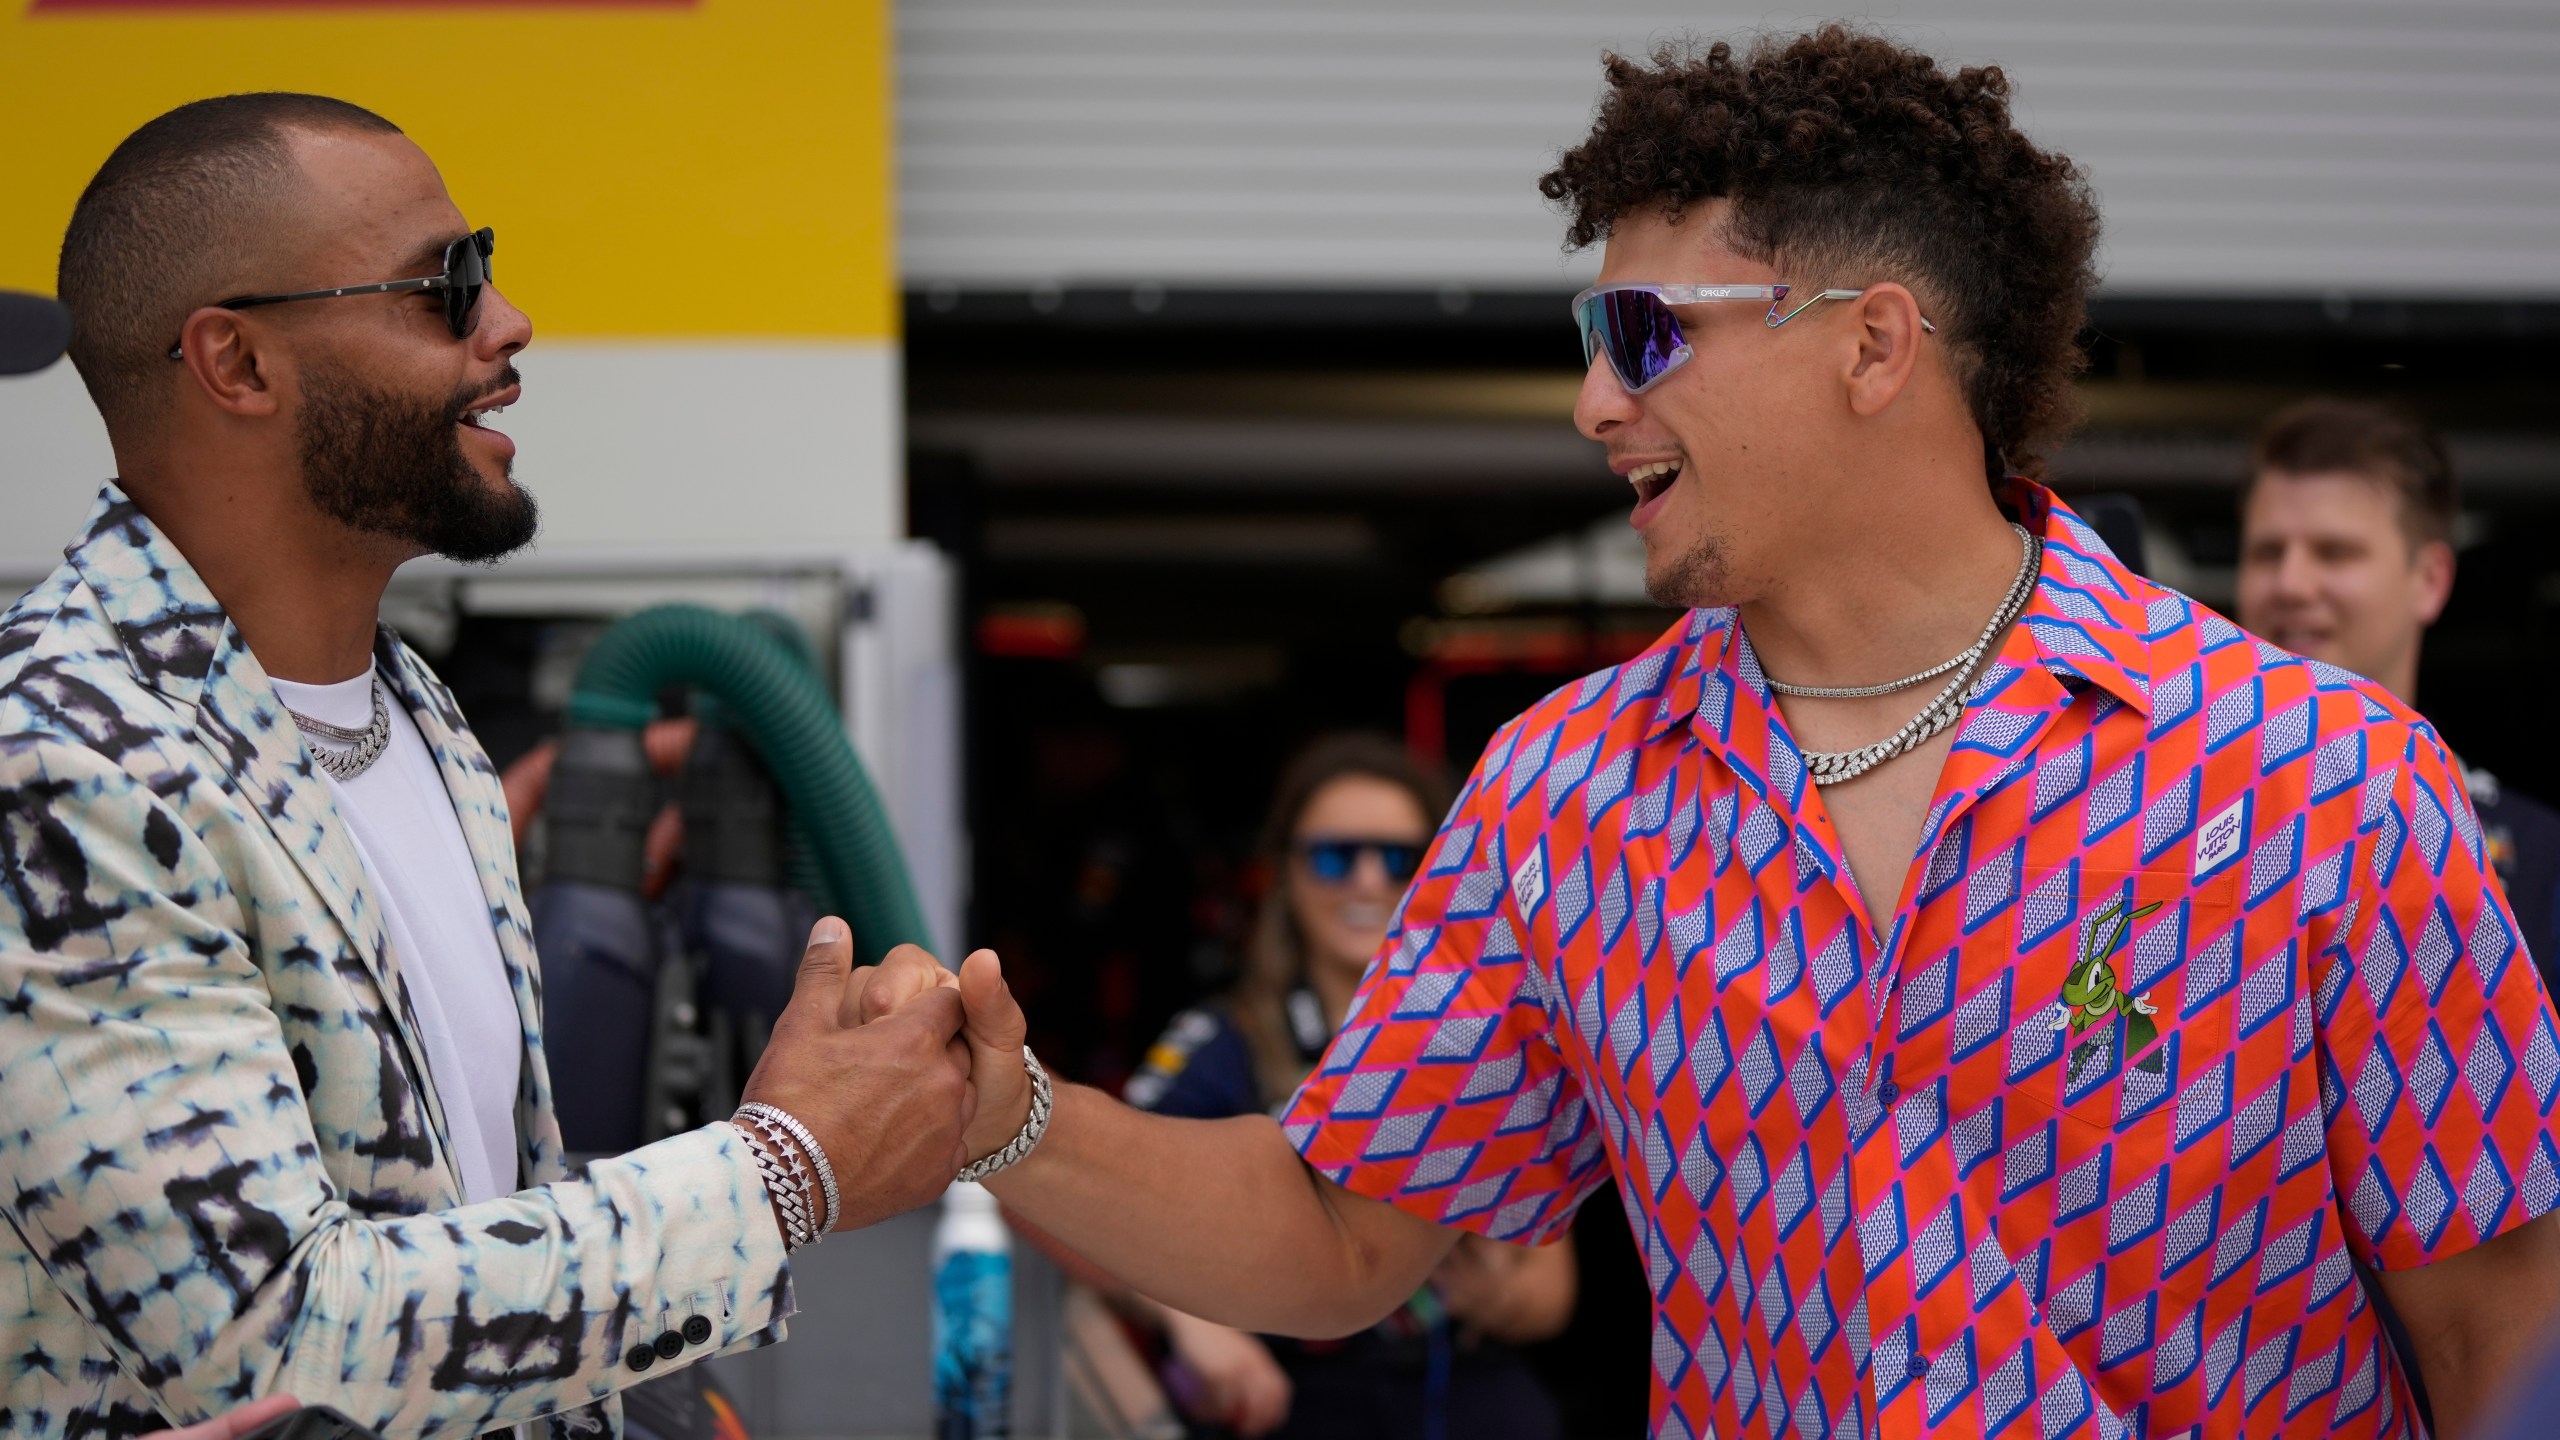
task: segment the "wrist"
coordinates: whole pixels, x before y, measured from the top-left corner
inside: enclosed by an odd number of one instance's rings
[[[754,1158],[787,1247],[794,1250],[815,1242],[834,1227],[844,1214],[832,1166],[825,1152],[802,1123],[785,1110],[768,1103],[750,1101],[740,1106],[729,1123],[743,1136]]]
[[[973,1157],[956,1178],[965,1182],[982,1182],[1026,1159],[1045,1135],[1053,1114],[1053,1085],[1048,1073],[1026,1045],[1021,1051],[1022,1076],[1027,1083],[1020,1087],[1021,1101],[1004,1107],[1009,1119],[1018,1117],[1016,1127],[990,1151]]]
[[[1033,1103],[1032,1088],[1025,1073],[1021,1082],[997,1109],[981,1111],[969,1137],[968,1156],[970,1163],[976,1163],[1000,1151],[1024,1130],[1030,1119]]]
[[[789,1165],[776,1142],[742,1117],[733,1117],[729,1122],[756,1173],[777,1232],[786,1252],[796,1250],[812,1241],[814,1230],[806,1199],[789,1177]]]

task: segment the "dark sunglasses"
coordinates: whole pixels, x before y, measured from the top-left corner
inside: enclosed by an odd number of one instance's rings
[[[235,310],[280,303],[371,294],[441,290],[449,329],[456,339],[466,338],[474,331],[479,301],[493,274],[490,260],[494,250],[494,229],[485,227],[450,243],[444,252],[442,273],[434,276],[283,294],[239,296],[217,302],[215,307]],[[183,359],[183,341],[170,347],[169,359]]]
[[[1773,330],[1820,301],[1855,298],[1865,293],[1859,289],[1828,289],[1816,292],[1790,307],[1786,303],[1793,287],[1786,283],[1760,285],[1681,285],[1625,284],[1597,286],[1580,293],[1573,302],[1573,313],[1583,341],[1586,368],[1604,354],[1628,394],[1642,393],[1689,360],[1693,355],[1671,306],[1723,302],[1767,303],[1764,325]],[[1935,326],[1924,317],[1923,331],[1935,334]]]
[[[1409,881],[1418,870],[1424,847],[1418,844],[1367,839],[1325,837],[1301,841],[1297,848],[1313,878],[1325,884],[1346,884],[1356,871],[1360,856],[1366,851],[1376,854],[1386,875],[1398,885]]]

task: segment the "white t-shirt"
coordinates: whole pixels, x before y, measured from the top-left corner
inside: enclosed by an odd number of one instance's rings
[[[519,1017],[474,862],[434,757],[410,715],[386,682],[385,699],[391,722],[388,748],[366,771],[347,783],[325,775],[340,813],[349,824],[421,1029],[433,1085],[441,1101],[468,1203],[505,1196],[517,1190],[518,1158],[515,1112],[523,1043]],[[360,730],[371,721],[373,671],[324,687],[272,680],[285,706],[316,721]]]

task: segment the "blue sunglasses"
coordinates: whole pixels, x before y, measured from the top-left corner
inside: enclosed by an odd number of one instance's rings
[[[1397,884],[1407,883],[1418,870],[1424,847],[1414,843],[1343,837],[1319,837],[1301,841],[1297,848],[1312,877],[1324,884],[1342,884],[1352,879],[1363,852],[1375,852],[1386,875]]]
[[[1671,306],[1726,302],[1766,303],[1765,325],[1772,330],[1821,301],[1857,298],[1863,289],[1825,289],[1787,306],[1793,287],[1786,283],[1759,285],[1694,285],[1616,284],[1591,287],[1574,298],[1572,310],[1583,340],[1586,368],[1604,354],[1628,394],[1642,394],[1693,357]],[[1937,327],[1923,317],[1923,331],[1934,334]]]

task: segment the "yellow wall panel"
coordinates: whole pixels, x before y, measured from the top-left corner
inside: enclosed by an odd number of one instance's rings
[[[468,218],[498,228],[500,284],[546,336],[894,338],[897,327],[889,0],[702,0],[698,3],[464,4],[381,1],[292,5],[0,0],[0,209],[0,286],[51,292],[60,236],[78,192],[117,141],[148,118],[188,99],[254,89],[312,90],[366,105],[398,123],[434,157]]]

